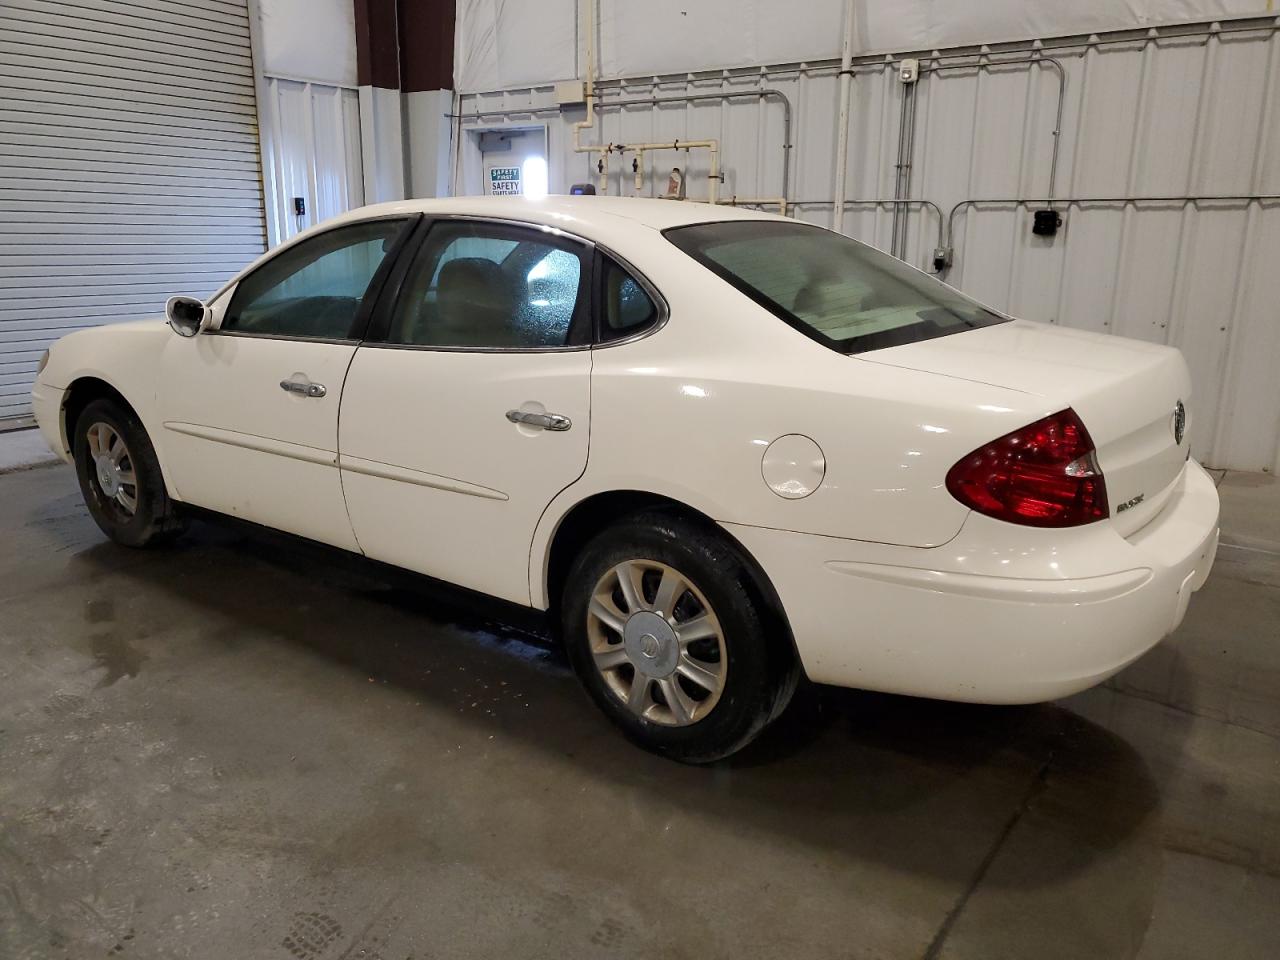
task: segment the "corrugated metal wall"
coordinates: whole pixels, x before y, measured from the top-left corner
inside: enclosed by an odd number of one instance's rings
[[[268,212],[273,221],[273,239],[283,243],[302,229],[364,204],[358,90],[349,88],[268,76],[262,120],[263,134],[271,167],[267,172],[271,199]],[[306,215],[300,219],[294,215],[293,200],[297,196],[306,200]]]
[[[55,4],[40,0],[4,0],[0,7],[0,418],[26,413],[37,360],[48,344],[70,329],[160,313],[168,296],[178,292],[206,296],[263,249],[265,238],[254,78],[246,0],[84,0]]]
[[[1275,17],[925,53],[915,97],[909,195],[903,248],[906,260],[927,269],[939,244],[955,248],[946,280],[1002,309],[1024,317],[1174,344],[1186,353],[1195,380],[1195,454],[1213,465],[1247,470],[1280,469],[1280,268],[1280,120],[1280,58]],[[713,137],[721,139],[725,197],[773,198],[782,194],[784,156],[789,154],[791,212],[814,223],[831,223],[839,64],[827,62],[641,78],[603,85],[602,98],[666,97],[770,88],[786,96],[792,107],[791,149],[784,149],[784,104],[778,96],[604,108],[597,140],[617,143]],[[855,63],[846,232],[889,250],[892,240],[905,86],[897,79],[897,56]],[[550,86],[462,96],[462,114],[498,113],[462,123],[468,127],[550,123],[552,190],[596,177],[590,158],[571,153],[571,112],[560,117]],[[661,193],[670,165],[688,166],[690,197],[706,196],[706,156],[647,155],[646,194]],[[1031,235],[1031,212],[1047,202],[1055,140],[1061,143],[1054,187],[1065,228],[1052,240]],[[633,193],[629,156],[613,163],[610,193]],[[1055,59],[1065,80],[1060,137],[1054,137],[1060,88],[1056,64],[995,61]]]

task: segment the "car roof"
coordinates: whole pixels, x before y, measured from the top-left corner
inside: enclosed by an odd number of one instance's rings
[[[638,226],[658,230],[697,223],[736,220],[786,219],[763,211],[720,204],[632,197],[550,195],[544,198],[488,196],[405,200],[372,205],[352,210],[336,220],[358,220],[378,216],[418,213],[444,215],[466,215],[516,220],[559,227],[572,233],[579,225],[585,233],[594,233],[593,226],[606,233],[621,228]]]
[[[555,228],[608,247],[673,227],[718,221],[775,220],[793,224],[797,221],[766,212],[724,204],[627,197],[549,195],[543,198],[484,196],[414,199],[393,201],[359,207],[320,222],[263,253],[220,288],[210,301],[219,297],[237,281],[280,252],[334,227],[374,218],[412,215],[469,216],[516,221]]]

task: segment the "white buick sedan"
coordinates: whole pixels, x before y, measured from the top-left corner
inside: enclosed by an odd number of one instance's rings
[[[638,743],[681,761],[709,761],[739,750],[783,710],[802,672],[815,682],[953,700],[1014,704],[1055,698],[1095,685],[1133,661],[1177,627],[1215,559],[1219,503],[1213,482],[1189,455],[1188,370],[1180,353],[1167,347],[1010,319],[866,245],[794,220],[688,202],[580,197],[412,201],[364,208],[316,227],[259,259],[207,302],[174,297],[167,318],[78,331],[52,346],[33,393],[38,421],[51,446],[75,464],[88,510],[111,540],[138,548],[177,532],[187,505],[237,516],[550,613],[580,678],[601,709]]]

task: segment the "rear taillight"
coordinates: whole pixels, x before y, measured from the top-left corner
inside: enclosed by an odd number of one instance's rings
[[[982,514],[1017,524],[1055,528],[1082,525],[1104,519],[1109,515],[1104,477],[1097,463],[1094,445],[1083,423],[1072,409],[1067,409],[1009,434],[967,455],[947,473],[946,488],[961,502]]]

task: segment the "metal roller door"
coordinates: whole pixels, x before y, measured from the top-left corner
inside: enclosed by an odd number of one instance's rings
[[[3,0],[0,4],[0,419],[29,414],[29,393],[39,357],[52,341],[72,329],[162,313],[166,297],[179,292],[204,297],[265,248],[265,222],[247,0]]]

